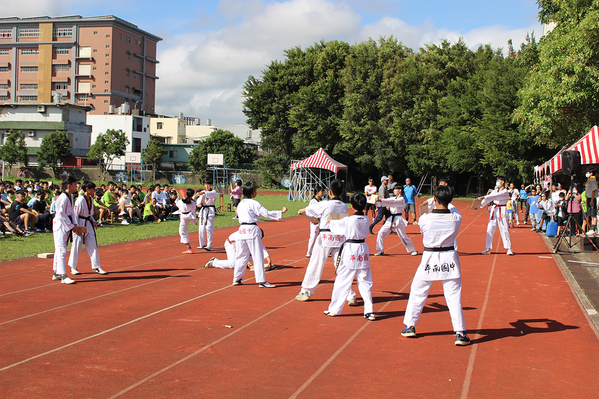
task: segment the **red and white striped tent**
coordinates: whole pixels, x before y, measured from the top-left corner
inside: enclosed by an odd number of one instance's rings
[[[598,126],[594,126],[591,130],[575,143],[569,147],[561,150],[553,157],[542,165],[535,167],[535,171],[541,171],[546,172],[548,168],[549,175],[559,172],[562,168],[562,163],[561,154],[564,150],[573,151],[575,150],[580,152],[581,156],[581,164],[584,165],[599,164],[599,130]]]
[[[291,169],[294,170],[300,167],[307,168],[327,169],[337,174],[339,170],[348,170],[347,166],[335,160],[331,157],[320,147],[319,150],[308,158],[298,162],[292,164]]]
[[[347,166],[333,159],[320,147],[317,152],[305,159],[300,161],[292,161],[291,166],[291,173],[288,198],[295,201],[297,200],[308,201],[312,196],[312,192],[318,185],[328,189],[332,180],[336,178],[338,172],[343,171],[347,174],[348,169]]]

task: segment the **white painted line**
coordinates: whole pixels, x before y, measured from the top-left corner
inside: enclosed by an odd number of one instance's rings
[[[550,259],[554,259],[553,258],[552,256],[538,256],[538,258]]]
[[[588,309],[586,310],[588,315],[598,315],[599,313],[598,314],[597,310],[593,309]]]

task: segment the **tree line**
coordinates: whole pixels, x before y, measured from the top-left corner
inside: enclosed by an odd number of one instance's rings
[[[443,40],[439,45],[429,44],[415,52],[394,38],[371,39],[353,45],[340,41],[322,41],[304,49],[296,47],[284,51],[284,61],[272,61],[259,77],[249,76],[244,86],[244,112],[251,129],[262,129],[262,148],[270,153],[259,162],[267,175],[280,176],[287,174],[291,160],[306,158],[321,147],[337,160],[347,164],[354,180],[389,172],[440,175],[469,174],[483,176],[502,174],[510,180],[531,181],[534,166],[545,161],[563,146],[579,138],[599,120],[598,88],[599,82],[599,34],[597,26],[599,2],[595,0],[539,0],[541,23],[556,22],[556,28],[538,42],[531,33],[516,52],[510,40],[506,53],[487,44],[471,51],[461,39],[456,44]]]

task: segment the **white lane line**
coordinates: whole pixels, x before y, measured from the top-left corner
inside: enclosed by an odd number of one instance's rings
[[[482,327],[486,310],[488,304],[492,281],[493,279],[496,262],[499,254],[497,252],[494,257],[491,269],[484,300],[477,326],[477,332],[473,339],[477,339],[481,337],[480,331]],[[474,344],[472,348],[467,367],[460,398],[465,399],[468,397],[469,390],[471,383],[473,370],[477,352],[478,344]],[[496,245],[499,245],[500,234],[499,236]]]
[[[116,398],[141,385],[147,381],[194,357],[209,348],[233,336],[282,308],[295,301],[295,298],[287,302],[251,321],[232,332],[210,343],[193,353],[161,369],[132,385],[108,398],[111,399]]]
[[[301,385],[288,399],[294,399],[298,397],[310,384],[312,382],[330,365],[346,347],[350,345],[354,340],[368,325],[372,323],[371,321],[367,321],[330,357],[322,364],[320,368]],[[384,311],[385,308],[395,300],[388,300],[379,311],[380,312]],[[398,292],[403,292],[411,283],[410,279]]]

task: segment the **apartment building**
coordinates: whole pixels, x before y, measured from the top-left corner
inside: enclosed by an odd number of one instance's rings
[[[181,115],[178,117],[170,117],[164,116],[152,117],[150,123],[150,132],[153,138],[155,138],[160,142],[167,144],[181,144],[186,142],[185,138],[186,132],[186,122]]]
[[[90,115],[114,114],[123,103],[127,103],[131,110],[141,113],[155,113],[156,67],[158,63],[156,56],[157,43],[163,39],[140,29],[135,25],[112,15],[95,17],[83,17],[77,15],[61,17],[0,18],[0,104],[15,103],[45,103],[58,102],[91,107]]]

